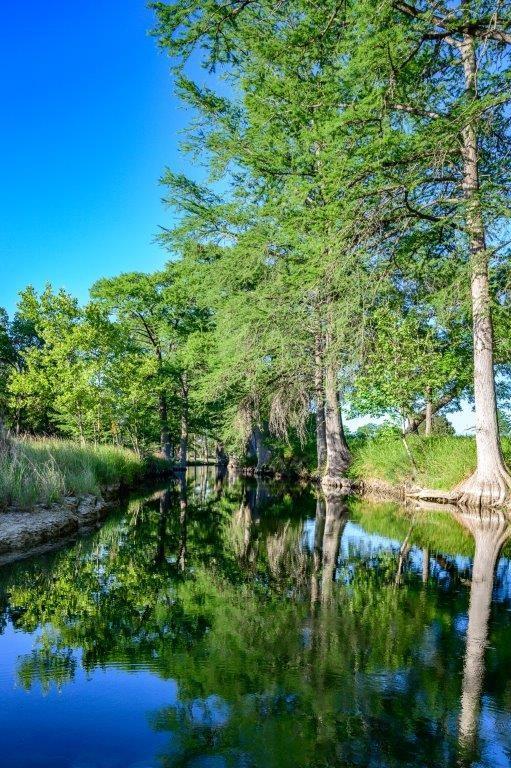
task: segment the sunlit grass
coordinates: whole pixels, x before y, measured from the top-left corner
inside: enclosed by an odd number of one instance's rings
[[[476,456],[475,441],[473,437],[442,435],[427,437],[415,435],[407,437],[406,442],[410,451],[410,455],[402,439],[397,436],[387,435],[364,441],[355,441],[352,447],[353,459],[350,473],[354,478],[383,480],[393,485],[412,483],[425,487],[446,490],[450,490],[473,472],[476,465]],[[506,437],[503,441],[504,453],[507,463],[511,465],[511,440]]]
[[[119,447],[103,445],[80,445],[69,441],[53,439],[25,439],[14,441],[11,454],[0,459],[0,506],[16,506],[28,509],[36,503],[48,503],[59,500],[66,495],[93,493],[98,494],[102,487],[122,481],[129,483],[142,473],[143,467],[142,461],[131,451]]]

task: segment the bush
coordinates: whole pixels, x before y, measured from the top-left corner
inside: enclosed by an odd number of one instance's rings
[[[102,487],[119,482],[130,484],[143,474],[143,463],[134,453],[126,449],[104,445],[79,445],[70,441],[51,439],[26,439],[13,442],[12,451],[0,459],[0,505],[4,507],[10,505],[28,508],[37,503],[48,503],[59,500],[66,495],[93,493],[97,495]]]

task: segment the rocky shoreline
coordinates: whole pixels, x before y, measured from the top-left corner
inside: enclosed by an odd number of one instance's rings
[[[44,551],[97,526],[105,517],[111,507],[115,505],[116,501],[107,501],[101,496],[89,494],[78,497],[66,497],[60,502],[47,505],[35,505],[32,509],[24,511],[12,507],[0,513],[0,565]]]

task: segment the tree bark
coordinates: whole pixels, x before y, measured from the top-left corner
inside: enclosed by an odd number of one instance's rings
[[[160,429],[160,440],[161,452],[164,459],[171,461],[172,459],[172,445],[170,440],[170,436],[168,422],[168,418],[167,401],[165,393],[161,392],[159,396],[159,407]]]
[[[425,430],[424,434],[428,437],[431,436],[432,430],[432,418],[433,414],[432,410],[431,393],[431,389],[429,386],[426,393],[425,404]]]
[[[324,380],[323,363],[321,353],[319,339],[316,343],[315,370],[315,384],[316,406],[316,434],[317,456],[317,464],[320,475],[326,466],[327,456],[326,430],[325,419],[325,399]]]
[[[181,421],[180,444],[179,465],[181,469],[186,469],[187,464],[188,442],[188,389],[185,383],[182,389],[182,402]]]
[[[334,367],[328,364],[325,374],[325,422],[327,457],[325,476],[329,482],[339,484],[348,469],[350,461],[350,456],[344,433],[338,399],[336,375]]]
[[[509,526],[506,517],[497,510],[483,515],[466,514],[459,516],[463,524],[469,528],[475,540],[475,553],[473,562],[463,678],[459,727],[459,735],[460,745],[465,752],[471,752],[476,745],[479,719],[481,697],[485,671],[485,655],[488,639],[489,621],[496,563],[502,547],[509,536]]]
[[[463,190],[466,203],[466,225],[468,232],[470,252],[473,328],[474,388],[477,465],[475,473],[457,488],[462,494],[460,502],[468,506],[499,505],[504,503],[511,487],[511,477],[508,473],[503,460],[498,429],[493,356],[493,333],[489,284],[489,268],[485,237],[485,230],[479,192],[478,151],[476,127],[471,119],[462,131],[463,179]],[[470,101],[477,99],[477,66],[473,36],[466,33],[460,46],[464,70],[466,95]]]

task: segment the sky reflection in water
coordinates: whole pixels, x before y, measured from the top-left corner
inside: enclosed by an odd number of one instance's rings
[[[183,482],[132,499],[99,530],[64,550],[0,569],[0,728],[3,762],[11,768],[145,768],[151,766],[227,767],[426,766],[509,766],[511,762],[511,580],[507,520],[495,513],[485,518],[441,512],[411,512],[395,506],[334,498],[320,499],[310,490],[248,483],[196,470]]]

